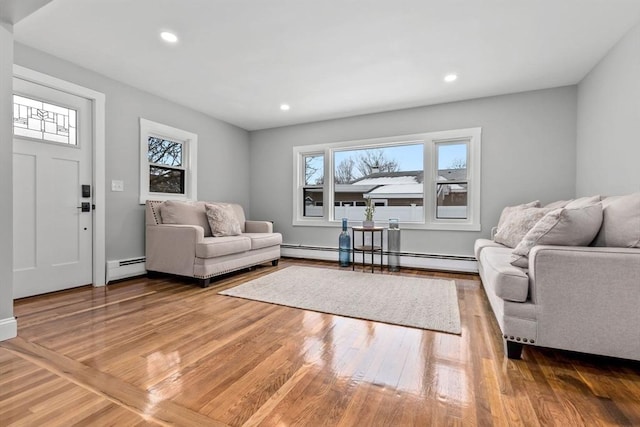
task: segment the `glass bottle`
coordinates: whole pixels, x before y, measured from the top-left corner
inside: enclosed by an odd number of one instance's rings
[[[347,229],[347,218],[342,218],[342,231],[339,237],[339,263],[341,267],[346,267],[350,266],[351,244],[351,239],[349,233]]]

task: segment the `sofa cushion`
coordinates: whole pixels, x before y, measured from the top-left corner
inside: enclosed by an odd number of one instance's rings
[[[241,235],[241,228],[235,212],[231,204],[219,203],[212,204],[208,203],[205,206],[206,214],[213,236],[218,237]]]
[[[243,233],[242,236],[248,237],[251,241],[251,250],[259,249],[267,247],[280,245],[282,242],[282,235],[279,233]]]
[[[501,217],[501,223],[498,227],[497,232],[494,238],[495,242],[500,243],[511,248],[516,247],[528,231],[546,214],[552,210],[547,208],[529,207],[513,209],[503,213],[504,218]]]
[[[587,246],[592,242],[600,229],[602,222],[602,205],[599,203],[585,207],[573,209],[554,209],[537,222],[534,226],[523,238],[513,251],[514,258],[512,264],[519,267],[527,268],[529,251],[536,245]]]
[[[478,239],[475,241],[474,248],[474,253],[476,260],[480,260],[480,254],[483,249],[489,247],[500,247],[504,248],[505,246],[494,241],[489,239]]]
[[[608,197],[603,200],[603,223],[600,231],[594,243],[595,246],[622,247],[640,247],[640,192],[627,195]]]
[[[527,300],[529,287],[529,280],[528,276],[523,269],[510,264],[512,254],[511,248],[485,247],[480,253],[480,259],[486,280],[485,287],[492,288],[496,295],[505,300],[519,302],[523,302]]]
[[[225,237],[212,237],[204,238],[203,242],[196,244],[196,257],[203,258],[213,258],[238,253],[245,252],[251,250],[251,239],[244,236],[227,236]]]
[[[170,200],[164,202],[160,205],[159,210],[163,225],[164,224],[195,225],[203,227],[205,238],[213,235],[207,219],[204,202],[197,202],[175,201]]]

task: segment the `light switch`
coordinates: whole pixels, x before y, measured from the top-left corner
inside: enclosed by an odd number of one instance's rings
[[[121,180],[112,180],[111,191],[114,192],[120,192],[124,191],[124,182]]]

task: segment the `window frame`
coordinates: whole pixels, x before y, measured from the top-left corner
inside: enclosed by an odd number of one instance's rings
[[[148,200],[195,200],[197,196],[197,149],[198,135],[194,133],[139,117],[140,129],[140,195],[139,193],[140,204],[144,204]],[[183,148],[182,157],[182,167],[177,167],[163,165],[159,165],[149,162],[148,157],[148,137],[155,137],[181,143]],[[149,166],[163,167],[163,168],[184,170],[184,193],[167,193],[153,192],[149,191]]]
[[[334,196],[335,185],[334,180],[334,152],[349,149],[373,149],[393,146],[423,143],[423,165],[424,172],[423,189],[423,220],[418,222],[401,222],[401,227],[407,229],[447,230],[466,231],[480,231],[481,153],[481,127],[421,133],[415,134],[337,142],[293,147],[293,213],[292,226],[332,227],[340,226],[340,219],[333,218]],[[437,148],[439,144],[462,143],[467,143],[467,204],[468,214],[466,219],[436,218],[437,202],[435,192],[438,181]],[[324,154],[323,211],[323,217],[303,217],[302,205],[304,181],[304,157],[316,154]]]

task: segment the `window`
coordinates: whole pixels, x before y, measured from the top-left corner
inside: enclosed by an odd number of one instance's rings
[[[148,199],[162,200],[175,199],[193,199],[197,197],[196,183],[197,135],[189,132],[140,118],[140,148],[141,152],[140,179],[140,203],[144,203]]]
[[[77,146],[77,112],[76,110],[18,95],[13,95],[13,135],[37,139],[48,142],[53,142]]]
[[[420,143],[402,143],[376,147],[333,150],[334,187],[333,188],[334,206],[333,219],[346,218],[353,221],[363,220],[365,207],[365,201],[370,198],[376,208],[375,217],[378,221],[387,221],[392,217],[404,222],[420,222],[423,216],[424,187],[423,183],[424,169],[424,145]]]
[[[435,191],[436,199],[436,219],[468,219],[468,192],[467,169],[468,149],[466,141],[457,141],[455,142],[448,142],[436,143],[437,166],[438,165]]]
[[[336,224],[343,218],[356,222],[364,220],[364,202],[369,198],[376,207],[374,219],[383,225],[391,218],[398,218],[405,228],[424,229],[480,230],[480,174],[481,128],[466,129],[317,145],[294,147],[294,225],[326,226]]]
[[[310,154],[304,155],[303,176],[304,181],[303,190],[303,217],[307,218],[318,217],[323,217],[324,213],[323,208],[324,157],[323,154]]]

